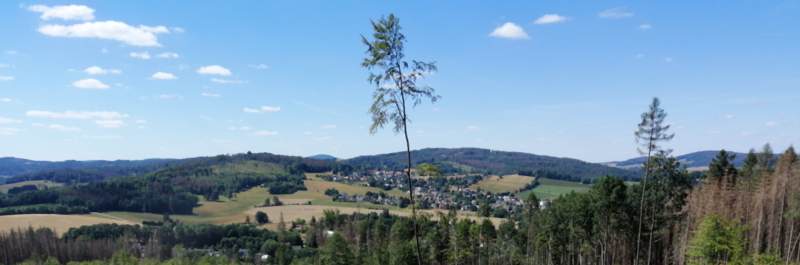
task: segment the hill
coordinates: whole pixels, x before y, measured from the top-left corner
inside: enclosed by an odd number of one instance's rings
[[[703,151],[693,152],[675,157],[680,160],[682,164],[688,168],[707,168],[713,158],[717,155],[719,151],[707,150],[709,151]],[[640,168],[646,159],[646,157],[638,157],[622,161],[604,163],[604,164],[615,167],[627,169],[636,169]],[[735,166],[741,166],[747,154],[746,153],[730,152],[736,155],[734,162]]]
[[[78,161],[74,160],[58,161],[40,161],[11,157],[2,157],[0,160],[0,176],[10,177],[43,172],[70,169],[68,170],[93,172],[94,174],[111,175],[127,175],[150,172],[178,161],[177,159],[155,159],[133,160],[98,160]]]
[[[525,174],[540,177],[577,181],[588,180],[607,175],[611,175],[629,179],[637,178],[637,174],[633,171],[592,163],[570,158],[563,158],[518,152],[510,152],[476,148],[428,148],[412,151],[412,164],[429,163],[437,164],[445,172],[482,173],[501,175],[518,174]],[[375,168],[402,169],[405,164],[406,154],[402,152],[357,157],[341,161],[341,163],[357,168]]]
[[[326,161],[336,161],[337,159],[336,157],[331,155],[325,154],[319,154],[311,156],[305,158],[309,159]]]

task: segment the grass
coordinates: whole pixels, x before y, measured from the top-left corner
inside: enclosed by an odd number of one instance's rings
[[[269,217],[272,223],[265,225],[266,228],[275,228],[281,216],[288,222],[298,219],[308,220],[312,217],[322,217],[325,210],[332,210],[347,214],[358,212],[364,213],[377,212],[387,209],[392,213],[403,216],[409,216],[411,212],[409,208],[404,209],[394,206],[357,202],[335,202],[323,193],[327,188],[335,188],[340,191],[350,194],[363,194],[369,191],[378,192],[383,190],[377,188],[326,181],[310,174],[305,182],[307,190],[285,195],[272,195],[266,189],[258,187],[239,193],[233,199],[223,197],[218,201],[206,201],[201,198],[200,205],[194,209],[194,215],[172,215],[171,218],[187,223],[208,223],[217,224],[242,223],[248,215],[251,221],[255,221],[254,215],[258,211],[264,211]],[[125,212],[108,212],[103,215],[137,223],[144,221],[159,221],[163,218],[161,214]],[[282,206],[261,207],[265,198],[276,196],[285,204]],[[471,213],[458,213],[461,217],[479,220],[480,218]],[[404,196],[407,194],[397,190],[392,190],[385,193],[395,196]],[[440,210],[423,210],[419,212],[430,214],[434,219]],[[499,224],[503,219],[491,218],[492,223]]]
[[[12,229],[34,227],[32,228],[47,227],[53,229],[59,234],[66,232],[70,228],[86,225],[105,223],[134,224],[133,222],[100,214],[74,215],[44,214],[25,214],[21,215],[10,215],[0,216],[0,232],[8,231]]]
[[[16,187],[19,187],[27,185],[34,185],[38,187],[40,189],[46,187],[54,187],[63,186],[63,184],[49,181],[45,180],[36,180],[32,181],[26,181],[8,184],[6,184],[0,185],[0,192],[5,193],[9,190]]]
[[[552,200],[564,194],[572,192],[584,192],[588,191],[591,187],[591,185],[583,184],[582,183],[544,178],[539,178],[539,185],[535,188],[531,190],[525,191],[520,193],[520,198],[524,198],[527,197],[528,193],[533,192],[540,199],[548,199]]]
[[[485,191],[489,191],[494,193],[511,192],[516,192],[523,188],[534,180],[534,178],[529,176],[516,175],[496,176],[493,175],[486,178],[477,183],[473,184],[470,188],[476,189],[480,189]]]

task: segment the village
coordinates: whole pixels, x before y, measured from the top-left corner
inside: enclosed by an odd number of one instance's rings
[[[478,212],[481,216],[489,216],[504,218],[523,209],[524,199],[513,192],[494,193],[474,187],[474,184],[489,176],[484,174],[455,174],[446,176],[424,177],[413,177],[416,206],[420,209],[440,209]],[[388,191],[392,190],[409,191],[404,171],[386,170],[367,170],[362,172],[349,172],[345,174],[338,172],[320,176],[324,180],[353,185],[360,185],[379,188]],[[380,205],[388,205],[403,208],[409,207],[410,201],[407,197],[392,196],[384,192],[368,192],[363,195],[348,194],[334,189],[328,189],[325,193],[335,201],[348,202],[367,202]],[[545,201],[541,201],[541,206],[547,205]],[[525,189],[529,189],[533,185],[528,185]]]

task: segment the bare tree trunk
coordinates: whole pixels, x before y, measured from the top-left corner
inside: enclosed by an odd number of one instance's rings
[[[638,228],[637,235],[637,239],[636,252],[634,261],[634,265],[638,265],[639,259],[641,241],[642,225],[644,206],[646,187],[647,180],[649,173],[650,161],[652,154],[652,138],[651,136],[651,140],[648,144],[648,150],[647,159],[644,166],[645,168],[645,174],[642,180],[641,188],[642,187],[640,203]],[[652,135],[652,129],[650,134]]]
[[[413,181],[411,173],[412,165],[410,145],[407,129],[407,119],[405,99],[404,91],[400,88],[402,103],[402,111],[403,131],[405,139],[407,155],[407,168],[406,172],[408,185],[409,189],[410,203],[412,208],[412,221],[414,229],[414,235],[416,246],[417,261],[418,265],[422,265],[422,260],[419,236],[417,219],[416,212],[416,205],[414,197],[414,188]]]

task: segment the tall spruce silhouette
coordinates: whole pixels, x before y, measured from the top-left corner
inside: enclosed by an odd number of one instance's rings
[[[636,252],[634,264],[639,265],[639,257],[641,250],[641,242],[642,224],[646,190],[647,186],[647,180],[651,172],[651,158],[656,152],[663,151],[669,154],[669,150],[665,150],[661,148],[661,143],[671,140],[674,136],[674,134],[669,133],[670,125],[663,124],[668,114],[661,108],[659,99],[654,97],[647,111],[641,114],[641,121],[638,125],[634,133],[636,141],[639,146],[636,150],[642,155],[646,155],[646,159],[644,163],[644,174],[641,184],[641,196],[639,214],[639,220],[637,234]],[[648,253],[647,264],[650,264],[650,249],[652,241],[650,240]]]

